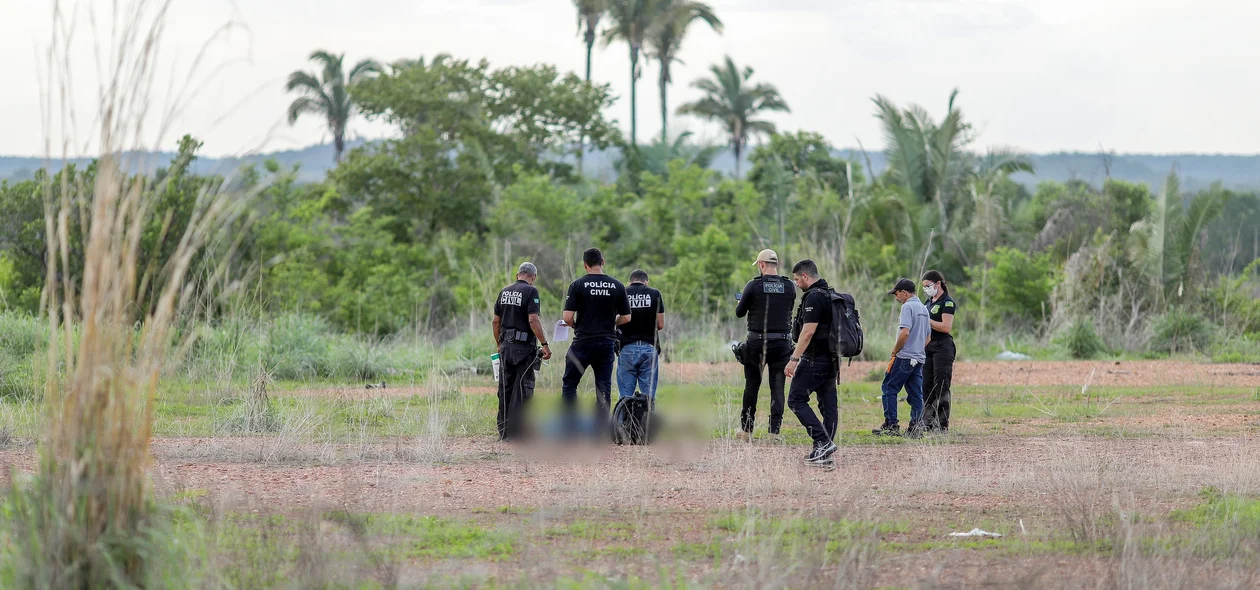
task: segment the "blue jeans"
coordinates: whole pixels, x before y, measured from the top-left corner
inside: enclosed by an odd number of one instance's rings
[[[593,368],[596,394],[596,410],[597,424],[606,421],[609,413],[611,394],[611,384],[614,360],[614,344],[612,338],[600,338],[575,342],[570,347],[566,355],[566,364],[562,380],[562,399],[565,410],[571,413],[577,407],[578,387],[587,367]]]
[[[912,367],[910,359],[896,358],[893,363],[891,370],[887,372],[882,383],[882,399],[886,424],[898,424],[898,394],[904,386],[911,409],[911,424],[917,424],[922,418],[924,405],[923,392],[923,362],[919,362]]]
[[[637,342],[622,346],[616,372],[620,398],[630,397],[635,393],[636,384],[640,393],[654,400],[659,376],[659,356],[655,346],[649,343]]]

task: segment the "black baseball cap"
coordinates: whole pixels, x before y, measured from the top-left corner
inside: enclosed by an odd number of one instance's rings
[[[905,291],[914,294],[916,291],[916,286],[914,282],[907,278],[900,278],[892,289],[886,294],[892,295],[899,291]]]

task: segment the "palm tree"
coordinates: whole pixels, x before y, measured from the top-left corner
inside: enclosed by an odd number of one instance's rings
[[[607,0],[607,15],[612,21],[612,26],[604,32],[604,45],[608,46],[617,41],[624,41],[628,44],[631,70],[630,97],[630,146],[637,150],[637,102],[636,93],[637,81],[641,75],[639,61],[647,36],[659,19],[665,7],[671,4],[671,0]]]
[[[1157,199],[1154,209],[1147,218],[1134,224],[1130,233],[1130,251],[1133,258],[1139,260],[1152,283],[1167,299],[1182,298],[1188,293],[1193,293],[1203,277],[1202,258],[1203,238],[1208,226],[1221,215],[1229,198],[1227,192],[1217,185],[1195,195],[1187,202],[1180,189],[1180,181],[1174,172],[1166,180],[1163,198]]]
[[[579,33],[582,33],[586,47],[586,59],[585,80],[589,83],[591,79],[592,58],[593,48],[596,41],[599,22],[607,11],[607,0],[573,0],[578,13],[578,25]]]
[[[731,58],[727,55],[724,65],[714,65],[709,69],[713,77],[698,79],[691,86],[704,92],[705,96],[697,101],[681,106],[676,112],[681,115],[692,115],[722,124],[726,128],[735,159],[735,177],[740,177],[741,158],[750,137],[757,135],[770,135],[776,132],[776,127],[772,122],[754,118],[761,113],[773,111],[790,112],[789,107],[772,84],[760,83],[752,86],[749,81],[755,70],[750,67],[738,68]]]
[[[288,122],[292,126],[302,114],[312,114],[324,117],[329,130],[333,136],[335,161],[339,162],[345,146],[345,135],[348,122],[354,108],[348,91],[351,85],[369,76],[383,71],[382,66],[374,60],[362,60],[351,69],[347,77],[343,72],[344,54],[334,55],[322,49],[311,54],[310,60],[322,66],[322,72],[318,75],[297,70],[291,74],[285,88],[286,92],[296,92],[302,95],[292,102],[288,110]]]
[[[1035,173],[1035,166],[1030,158],[1021,152],[1008,148],[991,148],[979,161],[970,183],[972,196],[976,210],[972,220],[972,232],[981,235],[984,252],[991,250],[996,243],[1001,226],[1010,218],[1012,204],[996,194],[999,183],[1012,174],[1020,172]]]
[[[591,80],[592,58],[593,48],[596,41],[599,23],[607,11],[608,0],[574,0],[578,15],[578,28],[584,39],[586,47],[586,58],[585,81],[589,84]],[[578,174],[582,175],[585,149],[585,136],[583,136],[578,147],[577,156]]]
[[[668,143],[667,121],[668,117],[667,98],[667,86],[672,83],[671,70],[672,63],[682,63],[678,56],[688,28],[693,22],[702,21],[720,34],[723,26],[711,7],[707,4],[691,0],[667,0],[659,19],[647,38],[648,56],[657,60],[660,65],[659,79],[660,103],[660,110],[662,122],[661,143]]]
[[[950,239],[958,253],[965,258],[965,254],[957,240],[950,232],[950,211],[955,193],[965,181],[969,173],[965,148],[971,142],[970,125],[964,121],[961,111],[954,104],[959,90],[955,89],[950,96],[946,117],[938,124],[923,107],[913,105],[903,110],[882,95],[877,95],[873,100],[877,107],[876,116],[883,124],[886,140],[886,152],[893,177],[908,191],[922,202],[934,202],[937,209],[939,232],[943,239]]]
[[[681,134],[671,142],[655,139],[651,145],[643,147],[640,151],[640,170],[668,178],[669,166],[674,160],[681,160],[684,165],[708,168],[721,150],[721,146],[708,145],[692,143],[693,134],[688,131]]]

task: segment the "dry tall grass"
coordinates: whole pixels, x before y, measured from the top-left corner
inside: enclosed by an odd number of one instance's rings
[[[53,143],[52,118],[60,117],[62,162],[70,156],[75,124],[73,70],[78,59],[75,31],[86,8],[101,75],[98,112],[93,117],[100,157],[91,184],[81,175],[61,174],[59,184],[44,184],[47,267],[44,304],[51,332],[45,400],[48,424],[37,475],[29,488],[14,490],[16,557],[10,561],[15,585],[45,588],[154,587],[193,583],[162,560],[171,547],[155,537],[163,529],[152,504],[147,475],[155,391],[161,370],[172,348],[173,328],[198,295],[189,276],[200,248],[219,237],[216,233],[244,210],[245,199],[229,199],[210,191],[199,194],[190,222],[171,258],[161,267],[144,258],[140,237],[155,219],[155,188],[125,171],[133,168],[129,153],[143,153],[158,54],[170,1],[135,0],[88,7],[53,5],[54,35],[47,54],[45,123],[49,146]],[[155,303],[146,311],[140,301],[148,290],[156,294]],[[71,274],[74,255],[82,255],[82,277]],[[157,225],[169,232],[170,218]]]

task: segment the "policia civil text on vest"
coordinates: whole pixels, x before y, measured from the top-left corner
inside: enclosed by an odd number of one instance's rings
[[[497,429],[501,440],[517,440],[528,436],[526,409],[535,389],[535,372],[540,362],[551,358],[551,352],[540,321],[540,293],[534,286],[538,271],[534,264],[526,262],[518,266],[517,281],[503,288],[494,306],[493,333],[500,356],[501,368],[498,389]]]
[[[736,354],[744,369],[745,382],[740,421],[741,429],[750,439],[754,429],[757,405],[763,370],[767,369],[771,396],[768,430],[772,436],[780,433],[785,404],[785,368],[792,353],[791,320],[797,289],[790,278],[778,275],[779,263],[777,253],[769,249],[759,252],[755,264],[760,274],[747,283],[738,300],[735,312],[737,317],[747,317],[748,334],[745,340],[737,346]]]

